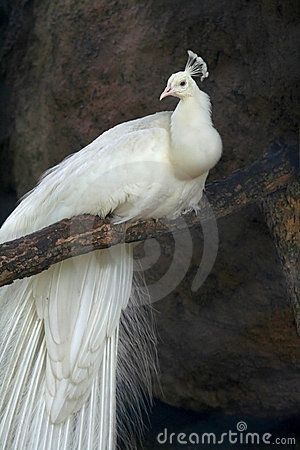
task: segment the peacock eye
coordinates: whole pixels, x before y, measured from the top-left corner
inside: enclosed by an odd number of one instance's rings
[[[180,86],[185,86],[186,84],[186,82],[185,81],[181,81],[180,84]]]

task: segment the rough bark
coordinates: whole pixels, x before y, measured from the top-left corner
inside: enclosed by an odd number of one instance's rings
[[[32,234],[1,245],[0,250],[0,286],[11,283],[15,279],[31,276],[45,270],[51,265],[68,258],[124,242],[128,243],[142,240],[178,230],[183,226],[177,221],[155,221],[151,220],[117,225],[111,225],[109,219],[103,220],[96,216],[82,215],[69,219],[65,219]],[[216,217],[222,217],[256,201],[286,186],[293,178],[295,174],[295,147],[283,147],[275,153],[273,152],[265,155],[247,169],[235,172],[226,179],[208,184],[206,194]],[[211,213],[204,201],[199,215],[191,213],[185,215],[184,226],[192,227],[197,225]]]
[[[295,182],[288,185],[286,190],[275,193],[265,198],[262,203],[262,208],[269,228],[278,252],[286,278],[287,288],[294,313],[297,331],[300,336],[300,306],[298,274],[299,270],[299,215],[300,211],[299,190],[299,183]]]

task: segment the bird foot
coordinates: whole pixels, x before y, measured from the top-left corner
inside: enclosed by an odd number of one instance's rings
[[[199,212],[201,209],[200,205],[193,205],[191,208],[194,212],[196,216],[197,216]]]

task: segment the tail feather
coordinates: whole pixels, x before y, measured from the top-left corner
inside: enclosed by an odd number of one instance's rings
[[[120,246],[112,250],[92,253],[61,263],[53,271],[49,293],[49,298],[43,308],[47,349],[49,358],[47,362],[46,373],[47,385],[47,409],[51,415],[51,420],[55,423],[63,422],[70,414],[79,410],[90,394],[95,376],[100,368],[105,349],[118,324],[127,287],[131,287],[132,271],[129,258],[125,246]],[[119,287],[120,283],[126,289],[122,292]],[[68,313],[66,314],[66,305],[68,305]]]
[[[11,430],[15,428],[14,421],[17,416],[19,422],[19,416],[23,416],[19,408],[20,403],[22,403],[24,395],[24,385],[27,389],[27,385],[30,378],[31,368],[34,362],[38,348],[39,340],[42,328],[42,322],[39,320],[34,320],[34,316],[26,330],[28,333],[30,330],[29,338],[25,345],[22,347],[23,353],[17,358],[22,360],[22,364],[18,364],[12,382],[12,376],[11,374],[8,386],[9,392],[9,398],[6,405],[6,409],[1,421],[0,429],[1,443],[4,448],[8,445],[11,434]],[[16,430],[16,435],[19,435],[18,430]],[[5,392],[4,398],[8,396]]]
[[[154,348],[155,342],[151,322],[152,312],[145,305],[145,292],[134,281],[128,306],[118,316],[115,310],[99,306],[97,313],[92,316],[84,335],[83,344],[77,352],[77,358],[82,361],[82,370],[71,380],[68,388],[71,395],[81,396],[82,391],[76,391],[84,374],[89,373],[94,363],[94,355],[87,354],[87,348],[92,349],[91,353],[100,351],[102,355],[98,368],[92,379],[91,387],[85,401],[78,412],[74,412],[59,424],[51,422],[45,399],[47,392],[53,395],[46,376],[49,354],[43,319],[49,310],[45,303],[53,288],[47,285],[53,283],[54,267],[40,276],[17,282],[0,290],[0,328],[2,344],[0,362],[0,445],[2,449],[47,450],[68,450],[72,449],[99,450],[113,450],[117,444],[122,448],[134,448],[133,435],[137,426],[137,435],[141,434],[141,407],[139,401],[144,402],[143,391],[146,395],[151,393],[151,373],[154,368],[155,353]],[[102,271],[92,266],[90,272],[99,282],[94,280],[88,291],[96,297],[109,279],[115,286],[113,293],[104,297],[106,301],[115,301],[122,305],[120,312],[125,305],[124,296],[129,296],[131,285],[125,284],[125,295],[121,283],[117,282],[118,276],[128,278],[133,263],[126,257],[117,277],[108,266]],[[58,328],[54,328],[52,338],[60,342],[62,337]],[[36,309],[36,299],[43,297]],[[61,283],[64,276],[62,271],[59,276]],[[105,317],[110,325],[104,327]],[[48,284],[44,277],[48,273]],[[116,436],[116,423],[118,434],[118,443]],[[57,364],[54,360],[50,364]],[[65,310],[66,306],[60,306]]]
[[[34,408],[34,401],[36,397],[38,386],[42,384],[44,364],[43,363],[45,357],[46,351],[45,340],[42,340],[35,365],[31,375],[31,379],[26,396],[24,403],[23,410],[20,416],[20,423],[22,423],[22,427],[17,428],[14,447],[17,449],[21,449],[25,448],[26,437],[27,433],[30,423],[30,417],[32,416],[32,412]]]
[[[157,357],[156,346],[157,342],[154,321],[154,310],[150,304],[150,298],[142,272],[136,270],[133,283],[129,305],[123,312],[121,317],[119,333],[117,382],[117,424],[118,446],[121,449],[132,449],[136,448],[138,442],[142,441],[144,427],[142,411],[146,413],[151,408],[152,394],[152,380],[157,374]]]
[[[12,382],[21,357],[26,348],[28,339],[32,331],[32,327],[34,323],[34,305],[30,303],[29,295],[27,295],[24,300],[24,307],[21,308],[20,314],[19,315],[15,309],[12,315],[13,321],[5,321],[6,318],[4,314],[0,324],[1,334],[3,334],[1,353],[0,378],[1,382],[0,386],[0,411],[2,411],[3,407],[8,400],[9,395],[12,388]]]

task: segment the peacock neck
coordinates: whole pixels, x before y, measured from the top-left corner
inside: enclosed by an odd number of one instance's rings
[[[208,130],[212,128],[211,111],[211,106],[209,96],[197,88],[193,95],[181,100],[174,111],[171,117],[171,135],[170,158],[177,173],[181,173],[180,177],[193,178],[200,176],[208,170],[204,163],[203,152]]]
[[[200,124],[212,125],[211,114],[211,105],[209,96],[198,88],[196,88],[192,96],[181,99],[177,106],[172,115],[172,126],[181,127],[192,128],[199,127]]]

